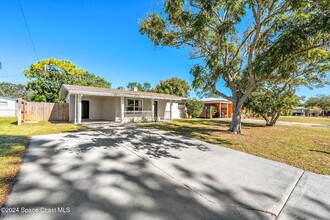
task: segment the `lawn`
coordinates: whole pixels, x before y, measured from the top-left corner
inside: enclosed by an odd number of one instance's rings
[[[67,132],[79,131],[86,130],[87,128],[77,125],[65,123],[53,123],[45,122],[33,124],[25,124],[21,126],[16,126],[16,118],[6,118],[0,117],[0,183],[0,208],[5,201],[13,181],[16,175],[19,170],[23,155],[28,144],[29,138],[33,135],[49,134]]]
[[[323,124],[330,125],[330,117],[310,117],[292,116],[281,116],[278,120],[278,121],[293,122],[309,123],[316,124]],[[263,120],[262,118],[258,118],[260,121],[260,119]],[[252,117],[251,119],[253,119]]]
[[[229,120],[187,119],[182,119],[169,122],[164,122],[141,124],[139,126],[151,127],[168,131],[183,135],[225,147],[241,151],[258,156],[281,162],[286,163],[299,168],[321,174],[330,175],[330,128],[299,126],[284,126],[268,127],[258,124],[243,124],[243,133],[240,135],[234,135],[227,132]]]
[[[279,119],[279,121],[296,122],[308,123],[319,124],[325,124],[330,125],[330,117],[308,117],[290,116],[281,116]]]

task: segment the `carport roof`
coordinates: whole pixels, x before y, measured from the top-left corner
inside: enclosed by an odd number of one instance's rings
[[[230,103],[232,102],[228,100],[223,98],[204,98],[200,100],[205,103],[209,103],[222,102]]]
[[[160,99],[169,100],[174,100],[176,101],[185,100],[188,98],[178,96],[165,94],[148,92],[137,91],[121,90],[106,88],[95,87],[83,86],[79,86],[73,85],[63,84],[61,88],[60,94],[60,98],[65,98],[69,92],[69,94],[80,94],[84,95],[101,96],[107,96],[120,97],[122,96],[127,97],[148,98]]]

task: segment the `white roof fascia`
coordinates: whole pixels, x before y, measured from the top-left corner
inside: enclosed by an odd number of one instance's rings
[[[137,95],[125,94],[119,93],[115,93],[97,92],[81,91],[75,90],[73,91],[69,90],[68,92],[73,95],[75,94],[86,95],[102,96],[109,97],[122,97],[139,98],[157,99],[166,100],[178,100],[176,101],[187,100],[184,98],[171,98],[159,97],[153,96]]]

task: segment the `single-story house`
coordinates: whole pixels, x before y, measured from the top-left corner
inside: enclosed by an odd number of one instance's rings
[[[305,116],[305,114],[307,114],[309,110],[308,108],[302,107],[295,107],[293,110],[293,115],[296,116]]]
[[[204,103],[205,107],[205,109],[202,114],[201,117],[208,117],[207,114],[207,108],[208,110],[210,106],[214,106],[216,109],[216,113],[211,117],[224,118],[232,118],[233,106],[232,102],[226,99],[222,98],[204,98],[200,100]]]
[[[63,84],[60,93],[60,98],[64,98],[69,105],[69,121],[80,124],[82,120],[106,120],[118,122],[125,122],[146,120],[150,121],[155,119],[160,120],[169,120],[177,118],[181,118],[185,116],[185,100],[188,98],[172,95],[138,91],[135,87],[134,91],[112,89],[108,88],[103,88],[71,85]]]
[[[17,113],[16,114],[17,106],[17,99],[10,98],[4,97],[0,97],[0,116],[13,117],[15,117]]]

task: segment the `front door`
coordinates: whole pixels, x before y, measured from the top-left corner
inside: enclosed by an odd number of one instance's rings
[[[158,117],[158,101],[154,101],[154,117]]]
[[[82,101],[82,119],[89,119],[89,101],[83,100]]]

